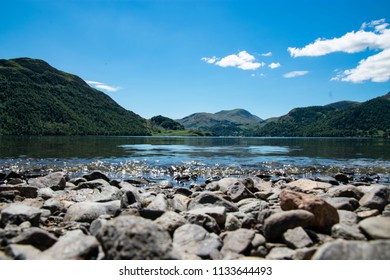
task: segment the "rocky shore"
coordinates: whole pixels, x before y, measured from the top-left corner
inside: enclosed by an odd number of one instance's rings
[[[151,182],[142,178],[130,180],[112,180],[99,170],[77,178],[70,178],[66,172],[54,172],[41,176],[26,176],[14,172],[0,173],[0,260],[15,259],[86,259],[90,260],[115,259],[267,259],[275,260],[286,259],[390,259],[390,186],[378,184],[369,176],[364,180],[355,181],[350,174],[340,173],[330,177],[307,178],[295,179],[281,174],[277,176],[268,174],[245,177],[210,178],[203,183],[197,183],[196,177],[185,177],[178,173],[173,176],[173,180],[187,179],[190,187],[181,187],[173,184],[170,180]]]

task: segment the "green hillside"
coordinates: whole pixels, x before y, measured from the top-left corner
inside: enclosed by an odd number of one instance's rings
[[[78,77],[58,70],[41,60],[25,58],[6,60],[0,60],[0,135],[149,135],[145,120],[136,114],[121,107],[107,95],[91,87]]]
[[[208,131],[215,135],[228,136],[238,135],[242,135],[244,127],[249,124],[255,124],[260,122],[262,120],[258,117],[253,115],[247,111],[242,109],[235,109],[233,110],[226,110],[215,113],[196,113],[179,120],[178,120],[185,128],[190,129],[194,129]]]
[[[316,106],[292,109],[288,114],[278,118],[274,118],[266,121],[251,132],[255,136],[292,136],[315,137],[388,137],[390,134],[390,94],[361,103],[346,101],[331,104],[324,106]]]

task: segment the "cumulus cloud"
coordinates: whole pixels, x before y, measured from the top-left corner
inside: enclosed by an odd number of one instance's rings
[[[287,73],[283,75],[286,78],[292,78],[305,75],[309,73],[309,71],[294,71]]]
[[[272,56],[272,52],[269,52],[261,54],[261,56],[268,57]]]
[[[315,42],[301,48],[289,47],[288,50],[292,57],[315,56],[321,56],[336,52],[353,53],[361,52],[368,49],[381,51],[381,52],[360,61],[357,67],[343,71],[343,72],[330,80],[358,83],[369,80],[376,82],[387,82],[390,78],[390,64],[389,59],[390,39],[390,33],[389,24],[383,19],[378,20],[374,20],[368,23],[363,23],[360,30],[349,32],[339,38],[327,39],[318,38]]]
[[[255,70],[266,65],[265,64],[264,62],[257,62],[255,57],[247,52],[246,51],[242,51],[237,54],[232,54],[227,56],[220,59],[219,59],[214,56],[210,58],[205,57],[200,60],[202,60],[208,63],[217,65],[218,66],[226,68],[227,67],[233,67],[238,68],[244,70]]]
[[[390,78],[390,49],[387,49],[375,55],[373,55],[360,61],[358,66],[352,69],[346,70],[331,79],[331,80],[335,81],[339,81],[356,83],[360,83],[367,80],[370,80],[374,82],[387,82]]]
[[[101,82],[93,81],[86,81],[86,83],[93,87],[98,89],[103,90],[110,92],[116,92],[120,90],[122,88],[120,87],[114,86],[110,86],[105,84]]]
[[[278,61],[277,63],[272,62],[272,63],[267,66],[271,68],[271,69],[275,69],[281,67],[281,65]]]

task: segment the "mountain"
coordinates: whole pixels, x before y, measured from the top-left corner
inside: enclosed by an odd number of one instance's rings
[[[293,109],[286,115],[280,117],[267,120],[251,130],[251,134],[255,136],[293,136],[316,137],[361,137],[365,136],[370,137],[386,137],[390,136],[390,92],[386,95],[361,103],[348,101],[344,101],[330,104],[325,106],[315,106]]]
[[[193,129],[209,131],[214,134],[217,135],[231,136],[236,135],[242,135],[243,128],[247,125],[257,123],[263,120],[243,109],[235,109],[233,110],[225,110],[215,113],[196,113],[176,121],[182,124],[185,128],[189,129]]]
[[[121,107],[106,94],[90,87],[87,83],[77,76],[57,70],[44,61],[30,58],[17,58],[19,59],[0,60],[0,135],[149,135],[150,133],[147,127],[146,120],[136,114]]]

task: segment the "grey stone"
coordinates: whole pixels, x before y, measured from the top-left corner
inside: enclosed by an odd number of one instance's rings
[[[70,206],[64,218],[65,221],[70,221],[85,222],[89,223],[98,218],[102,215],[113,215],[111,216],[117,215],[120,209],[120,202],[118,199],[117,201],[105,202],[82,202],[74,204]]]
[[[120,200],[123,193],[119,191],[119,189],[111,185],[102,179],[97,179],[97,180],[85,182],[86,183],[81,183],[72,191],[73,195],[73,200],[77,202],[89,201],[100,202],[106,202],[116,200]]]
[[[171,236],[172,236],[175,230],[181,226],[187,223],[187,220],[181,215],[175,212],[169,211],[168,211],[154,221],[157,225],[158,225],[163,229],[169,232]]]
[[[205,214],[210,216],[213,217],[218,224],[220,226],[224,226],[226,219],[226,208],[221,206],[218,206],[214,207],[206,207],[195,209],[188,211],[189,214],[195,214],[195,215],[199,214],[203,215]]]
[[[237,206],[223,198],[211,192],[206,191],[201,193],[190,201],[188,208],[189,210],[210,206],[221,206],[225,207],[227,212],[235,212],[239,210]]]
[[[339,223],[346,224],[357,224],[358,220],[358,216],[356,213],[349,211],[343,210],[339,210],[336,212],[338,212],[340,220]]]
[[[55,244],[38,256],[39,259],[54,260],[96,260],[99,252],[99,244],[94,236],[88,236],[84,234],[81,230],[72,230],[74,231],[69,231],[63,236],[61,236]]]
[[[255,235],[254,231],[247,229],[239,229],[234,231],[228,232],[226,236],[223,241],[223,246],[221,250],[222,253],[229,251],[234,252],[240,254],[249,254],[249,253],[252,248],[252,240],[254,239]]]
[[[141,208],[142,206],[141,200],[138,194],[138,191],[136,190],[126,190],[122,196],[121,199],[121,208],[126,208],[132,206],[135,208]]]
[[[189,203],[191,199],[188,197],[179,193],[178,193],[174,195],[170,202],[172,209],[177,212],[182,212],[187,211],[187,208]]]
[[[42,177],[35,178],[28,181],[29,185],[32,186],[39,188],[50,188],[54,190],[61,190],[65,189],[66,183],[66,177],[65,179],[66,174],[63,172],[54,172]]]
[[[336,198],[331,198],[325,199],[328,203],[337,209],[342,210],[352,211],[356,210],[359,206],[359,201],[354,198],[348,197],[334,197]]]
[[[93,220],[90,225],[89,230],[89,231],[92,235],[96,236],[102,227],[108,220],[104,218],[100,218]]]
[[[89,181],[80,183],[74,188],[74,190],[87,189],[99,189],[100,191],[104,188],[112,186],[109,183],[103,179],[97,179]]]
[[[290,229],[286,231],[283,235],[283,237],[285,241],[288,246],[294,249],[307,247],[312,246],[313,242],[309,236],[302,227],[295,227],[297,228]]]
[[[54,197],[55,193],[51,188],[39,188],[37,191],[37,196],[42,198],[45,199],[49,199]]]
[[[303,192],[310,191],[327,191],[330,187],[331,189],[332,185],[328,183],[318,182],[312,180],[306,179],[298,179],[287,184],[287,187],[290,189]]]
[[[379,240],[367,242],[365,241],[349,241],[338,239],[337,240],[324,244],[318,248],[312,259],[317,260],[390,260],[390,241],[384,240]]]
[[[188,213],[188,212],[183,214],[185,218],[189,223],[198,225],[202,227],[208,231],[209,232],[219,233],[220,232],[220,228],[218,224],[214,218],[206,214],[198,214]]]
[[[138,212],[140,216],[146,219],[153,220],[155,220],[164,214],[166,211],[144,208],[140,208],[142,209],[138,209]]]
[[[236,178],[232,178],[231,177],[227,178],[224,178],[218,181],[210,182],[212,183],[207,184],[205,190],[208,191],[220,191],[224,193],[227,193],[230,186],[234,185],[234,184],[239,182],[240,181]]]
[[[264,225],[264,236],[266,237],[267,241],[278,240],[282,237],[283,233],[290,229],[301,226],[301,227],[305,227],[311,224],[314,219],[314,215],[306,210],[291,210],[277,213],[272,215],[266,219],[265,218]]]
[[[40,216],[41,218],[41,213],[40,209],[20,203],[14,203],[5,208],[1,210],[1,218],[0,225],[4,228],[8,224],[14,224],[18,225],[28,220],[33,226],[39,226]]]
[[[266,202],[262,200],[256,199],[252,200],[248,200],[248,203],[242,204],[237,204],[238,208],[239,206],[239,211],[244,213],[248,213],[262,211],[267,208],[269,204]],[[240,202],[244,201],[245,200],[241,200]]]
[[[371,238],[374,239],[390,239],[390,217],[371,217],[373,218],[368,218],[361,221],[359,224],[360,229],[365,233]]]
[[[17,244],[26,244],[31,245],[40,250],[43,251],[49,248],[56,242],[57,242],[57,238],[48,232],[42,229],[35,227],[31,227],[33,228],[28,228],[22,231],[22,233],[16,237],[11,240],[10,243]]]
[[[302,248],[295,250],[295,253],[293,257],[293,260],[310,260],[315,253],[316,252],[316,248],[312,247],[310,248]]]
[[[379,211],[376,209],[372,209],[370,210],[366,210],[357,212],[357,218],[361,220],[364,219],[377,216],[380,215]]]
[[[255,248],[265,245],[266,241],[265,237],[263,235],[256,233],[251,243],[253,248]]]
[[[349,224],[335,224],[332,228],[332,237],[336,239],[341,238],[347,240],[366,240],[365,236],[362,234],[357,225]]]
[[[147,209],[153,210],[157,210],[165,212],[168,211],[169,207],[168,206],[168,202],[164,194],[158,194],[155,198],[147,207]]]
[[[7,191],[13,191],[17,192],[18,195],[27,198],[36,198],[38,195],[38,188],[33,186],[30,186],[26,184],[21,184],[17,185],[8,185],[0,186],[0,194],[1,194]]]
[[[7,246],[5,250],[7,255],[11,257],[16,260],[32,260],[37,258],[37,256],[42,252],[39,250],[31,245],[11,244]]]
[[[61,212],[66,209],[64,209],[63,205],[59,199],[53,198],[49,198],[51,199],[46,200],[43,205],[42,208],[50,210],[51,213]]]
[[[175,196],[177,194],[183,195],[189,197],[191,196],[193,192],[187,188],[185,188],[179,187],[181,188],[176,188],[174,192]]]
[[[348,186],[343,186],[333,189],[335,190],[329,191],[333,196],[338,197],[350,197],[359,200],[363,197],[364,193],[356,187],[352,185],[346,185]]]
[[[88,181],[94,181],[92,180],[102,179],[108,182],[110,181],[108,177],[106,175],[99,171],[94,171],[90,173],[83,176],[83,178],[84,178]]]
[[[225,230],[229,231],[233,231],[238,229],[241,228],[241,223],[239,219],[234,215],[230,213],[228,213],[226,217],[225,228]]]
[[[246,188],[241,182],[237,182],[229,187],[227,193],[229,195],[233,202],[237,202],[243,199],[248,198],[253,198],[255,197],[253,193]]]
[[[271,260],[289,260],[293,259],[295,252],[295,251],[289,248],[285,247],[275,247],[273,248],[272,248],[266,257],[266,259]]]
[[[162,229],[151,221],[137,216],[120,216],[112,220],[106,222],[102,227],[96,236],[104,250],[107,259],[120,260],[118,259],[129,260],[135,259],[142,260],[149,260],[154,259],[159,260],[176,258],[172,250],[172,241],[168,232]]]
[[[380,185],[376,185],[367,193],[359,200],[361,206],[366,207],[373,209],[383,210],[387,203],[388,203],[390,191],[389,187]]]
[[[200,226],[193,224],[185,224],[177,229],[174,234],[173,239],[173,243],[175,248],[180,251],[181,250],[198,256],[202,258],[210,258],[210,254],[215,250],[219,250],[222,246],[222,242],[220,238],[214,233],[210,233]]]
[[[69,180],[69,182],[77,186],[79,184],[85,182],[87,182],[87,179],[79,177],[75,177],[77,178],[73,178]]]

